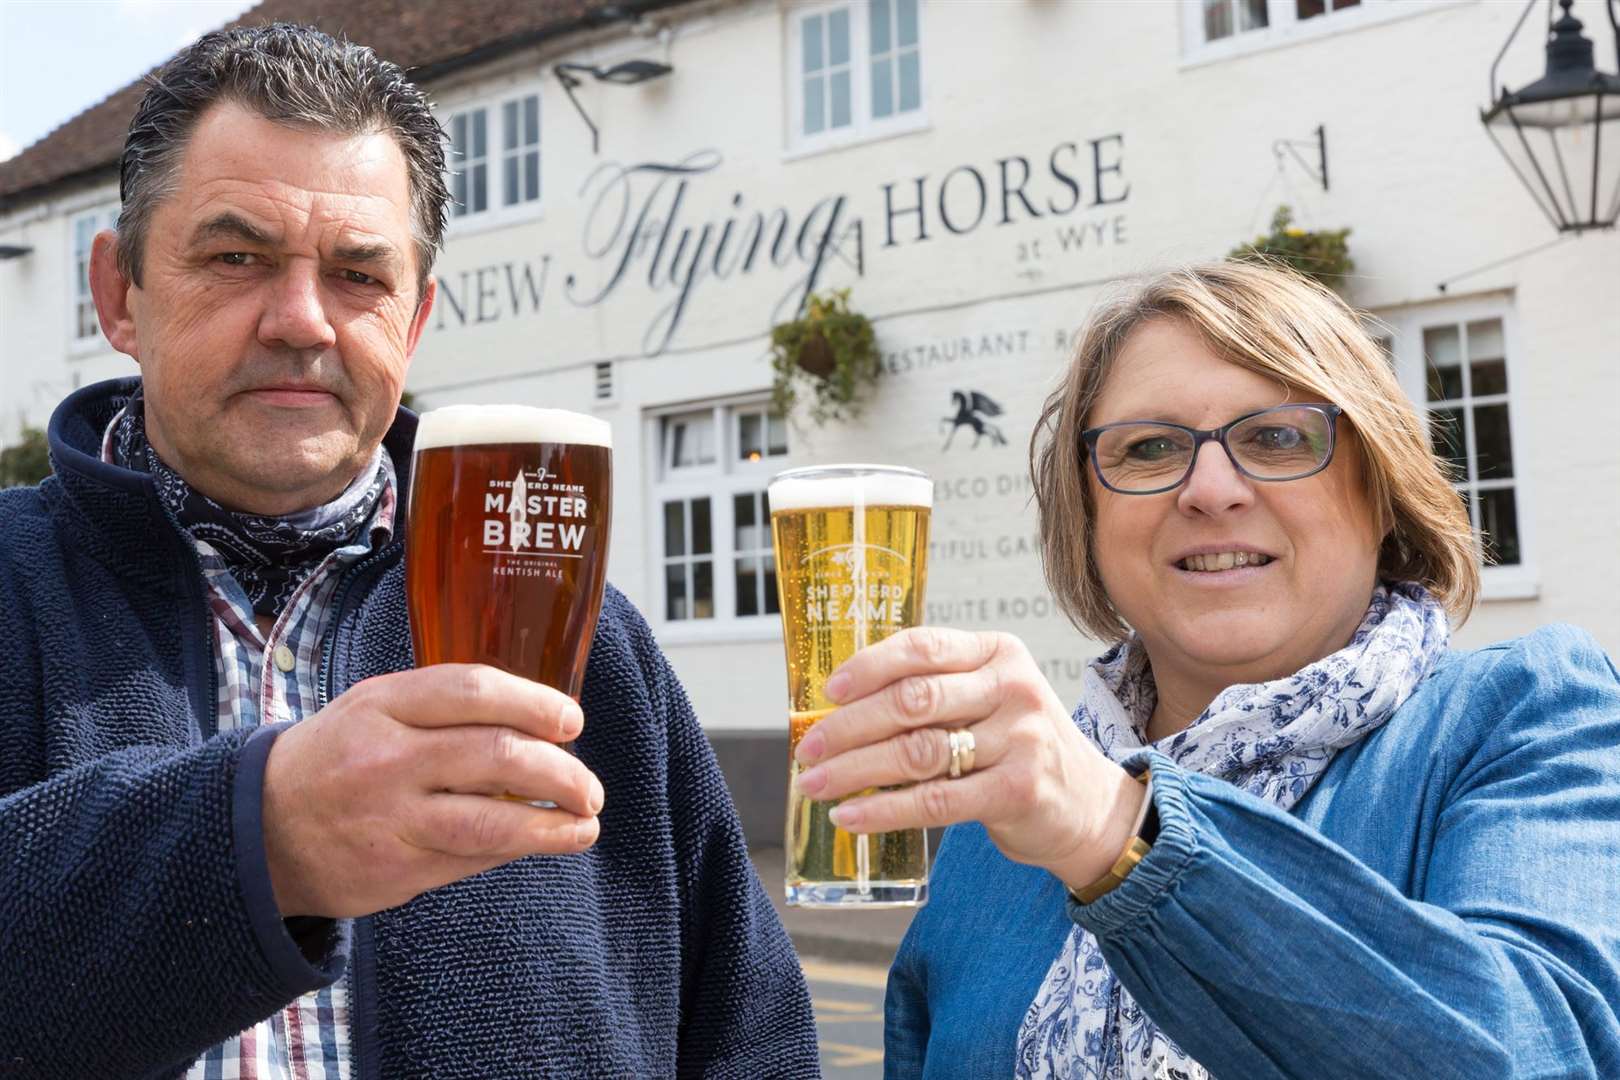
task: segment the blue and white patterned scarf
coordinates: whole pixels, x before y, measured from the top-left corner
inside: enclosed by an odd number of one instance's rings
[[[1449,625],[1443,608],[1420,585],[1377,586],[1367,613],[1348,646],[1282,680],[1228,687],[1187,729],[1151,745],[1183,768],[1225,780],[1287,811],[1303,797],[1337,752],[1382,725],[1411,694],[1448,645]],[[1206,1080],[1209,1074],[1160,1031],[1109,970],[1094,936],[1076,925],[1053,962],[1017,1034],[1015,1073],[1016,1080]],[[1087,670],[1075,722],[1112,760],[1121,761],[1145,747],[1142,736],[1157,700],[1151,669],[1140,640],[1133,637],[1097,659]]]

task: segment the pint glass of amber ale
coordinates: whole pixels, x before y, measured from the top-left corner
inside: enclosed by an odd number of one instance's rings
[[[823,693],[828,676],[858,650],[904,628],[919,625],[923,614],[932,483],[921,471],[888,466],[848,465],[796,469],[776,475],[768,489],[789,686],[790,755],[809,728],[834,709]],[[789,904],[812,907],[919,906],[927,900],[928,855],[925,829],[857,836],[835,827],[827,816],[832,805],[802,796],[796,782],[798,767],[791,757],[786,834],[786,899]]]
[[[457,406],[428,411],[419,419],[409,497],[406,561],[408,602],[416,662],[420,666],[448,662],[483,663],[546,684],[579,699],[589,649],[603,600],[611,509],[611,428],[602,420],[573,412],[509,405]]]

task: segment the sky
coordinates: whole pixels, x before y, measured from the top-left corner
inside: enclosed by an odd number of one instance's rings
[[[254,6],[258,0],[0,0],[0,161],[10,157],[66,121],[142,75],[201,34],[222,25]]]

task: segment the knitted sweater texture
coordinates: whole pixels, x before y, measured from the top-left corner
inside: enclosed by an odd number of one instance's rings
[[[356,921],[281,920],[270,890],[261,816],[264,765],[280,726],[218,734],[206,595],[193,548],[155,499],[149,477],[99,462],[100,434],[133,380],[79,390],[58,409],[48,430],[55,475],[40,486],[0,493],[0,1078],[175,1077],[201,1052],[350,969],[354,990],[351,1023],[356,1079],[554,1077],[817,1077],[814,1017],[794,952],[752,868],[722,776],[688,701],[638,612],[611,587],[590,653],[577,751],[607,791],[598,844],[578,856],[525,858]],[[347,572],[320,674],[326,702],[364,678],[411,667],[402,550],[397,540]],[[415,419],[403,410],[385,442],[405,485]]]

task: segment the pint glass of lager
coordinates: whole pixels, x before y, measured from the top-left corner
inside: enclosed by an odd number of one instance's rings
[[[768,489],[788,674],[791,752],[811,726],[833,710],[823,688],[831,673],[858,650],[904,628],[919,625],[923,613],[932,483],[924,473],[897,467],[850,465],[789,470],[774,477]],[[798,765],[791,758],[786,835],[786,901],[796,906],[920,906],[927,897],[928,854],[924,829],[869,835],[853,835],[834,826],[827,815],[832,805],[805,798],[797,788]]]
[[[419,419],[409,497],[406,563],[408,601],[416,663],[421,666],[447,662],[484,663],[551,686],[578,700],[590,645],[603,600],[611,509],[611,428],[598,418],[561,410],[504,405],[448,407],[427,412]]]

